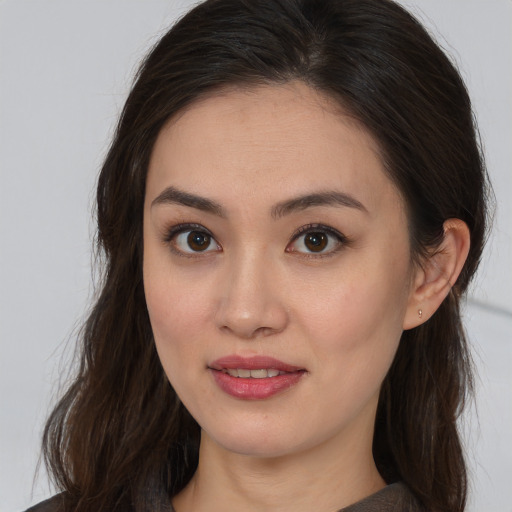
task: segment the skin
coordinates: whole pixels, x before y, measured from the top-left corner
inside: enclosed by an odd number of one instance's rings
[[[202,428],[199,467],[191,482],[174,500],[176,511],[334,511],[362,499],[385,485],[374,464],[371,449],[379,389],[397,349],[402,330],[417,325],[419,304],[424,322],[449,290],[447,283],[457,270],[454,259],[440,255],[454,267],[449,275],[417,269],[411,261],[406,213],[400,193],[385,173],[378,148],[371,136],[331,101],[300,83],[241,90],[232,89],[197,102],[171,121],[159,134],[149,166],[144,215],[144,282],[147,304],[156,345],[164,370],[180,398]],[[242,400],[228,395],[217,386],[208,367],[216,359],[234,354],[243,356],[266,355],[306,370],[296,385],[265,400]],[[278,213],[275,206],[303,195],[330,192],[344,193],[361,205],[320,204]],[[326,226],[344,235],[341,241],[318,226],[312,231],[326,234],[329,244],[323,252],[311,253],[297,229],[313,224]],[[215,202],[216,211],[203,211],[204,204],[184,205],[174,196],[165,198],[164,191],[169,187]],[[205,230],[213,236],[207,250],[194,252],[186,242],[190,230]],[[169,230],[182,223],[197,224],[183,235],[169,235]],[[439,281],[437,295],[429,290]]]

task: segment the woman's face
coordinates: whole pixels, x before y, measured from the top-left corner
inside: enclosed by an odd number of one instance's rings
[[[319,446],[362,444],[371,447],[373,424],[380,386],[392,361],[400,339],[413,281],[406,215],[400,194],[384,172],[375,142],[365,130],[324,97],[298,82],[282,86],[266,86],[244,91],[234,90],[197,102],[162,129],[153,151],[148,174],[144,218],[144,287],[156,345],[164,369],[176,392],[209,438],[226,451],[259,456],[286,455]]]

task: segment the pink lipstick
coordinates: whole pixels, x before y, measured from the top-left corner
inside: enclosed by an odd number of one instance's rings
[[[306,369],[284,363],[276,359],[264,356],[243,357],[232,355],[217,360],[210,364],[209,368],[218,386],[225,392],[234,397],[246,400],[260,400],[268,398],[288,389],[297,384],[305,372]]]

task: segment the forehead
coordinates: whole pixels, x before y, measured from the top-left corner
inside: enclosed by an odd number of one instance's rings
[[[147,196],[156,196],[166,186],[177,186],[220,201],[234,202],[238,198],[258,197],[261,202],[276,202],[287,196],[306,194],[313,189],[337,190],[356,195],[359,200],[370,207],[390,195],[396,204],[399,193],[385,173],[377,142],[354,118],[345,113],[337,103],[300,82],[293,82],[285,85],[262,86],[249,89],[229,89],[197,101],[170,121],[161,131],[154,147],[148,173]]]

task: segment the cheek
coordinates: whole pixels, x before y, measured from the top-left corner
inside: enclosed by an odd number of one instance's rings
[[[208,315],[207,298],[204,279],[193,279],[184,272],[172,267],[167,253],[159,246],[148,241],[145,246],[143,271],[145,296],[149,315],[157,350],[164,368],[168,376],[172,375],[179,370],[179,363],[198,356],[194,351],[194,338],[200,333]]]
[[[208,336],[205,336],[207,310],[204,295],[186,283],[179,282],[165,275],[148,272],[145,275],[145,288],[147,305],[156,348],[160,361],[169,381],[178,395],[184,403],[194,404],[193,396],[195,391],[200,391],[203,396],[211,395],[211,389],[205,388],[202,382],[199,386],[199,378],[202,370],[206,369],[205,349],[208,343]],[[198,384],[191,387],[191,382]],[[202,336],[203,343],[198,342]]]
[[[309,297],[307,301],[300,300],[297,306],[301,310],[297,315],[310,340],[314,340],[315,349],[320,357],[328,358],[332,357],[351,362],[348,372],[364,366],[383,366],[384,371],[390,365],[399,342],[408,298],[408,288],[402,284],[406,281],[408,265],[406,259],[401,264],[376,264],[370,265],[366,262],[361,263],[363,271],[359,272],[355,262],[350,272],[340,272],[339,279],[333,278],[321,288],[306,287],[300,291],[300,296]]]
[[[151,275],[150,273],[145,276],[145,289],[147,306],[157,346],[164,344],[178,347],[182,343],[193,346],[192,342],[196,332],[200,333],[204,324],[209,316],[208,300],[204,290],[204,286],[192,286],[190,282],[184,282],[161,275]]]
[[[362,287],[362,280],[350,284],[346,283],[332,289],[327,300],[310,301],[310,307],[303,310],[302,318],[303,322],[302,327],[311,343],[311,347],[315,354],[313,372],[321,377],[320,387],[325,390],[326,398],[331,405],[325,419],[326,423],[337,424],[341,410],[348,418],[356,416],[366,405],[375,403],[382,383],[393,361],[401,336],[403,294],[389,286],[375,286]]]

